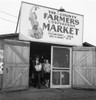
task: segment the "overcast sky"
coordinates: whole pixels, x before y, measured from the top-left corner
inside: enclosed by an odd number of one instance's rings
[[[85,42],[85,41],[90,43],[94,45],[96,45],[96,37],[95,33],[96,35],[95,29],[96,31],[96,24],[95,26],[96,20],[96,0],[23,0],[24,1],[31,3],[45,6],[58,9],[62,6],[65,10],[66,11],[67,11],[80,14],[83,15],[84,15],[84,25],[83,38],[83,42]],[[13,33],[15,32],[17,23],[18,15],[21,3],[22,0],[6,0],[0,0],[0,34],[6,34]]]

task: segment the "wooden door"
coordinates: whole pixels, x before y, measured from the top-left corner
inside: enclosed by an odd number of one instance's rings
[[[4,44],[4,66],[3,81],[3,90],[12,90],[23,89],[28,87],[29,79],[29,53],[30,47],[29,43],[20,41],[12,40],[14,41],[10,40],[6,40]]]
[[[73,50],[73,87],[86,88],[91,88],[96,87],[96,54],[95,47],[74,47]]]
[[[51,80],[50,87],[53,88],[62,88],[71,87],[71,48],[61,47],[57,46],[53,46],[51,49]]]

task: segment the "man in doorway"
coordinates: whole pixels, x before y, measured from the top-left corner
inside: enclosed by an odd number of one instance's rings
[[[51,66],[48,59],[47,60],[46,58],[45,63],[43,67],[44,69],[44,73],[45,85],[47,87],[49,87],[50,80],[50,76]]]
[[[36,56],[35,61],[35,65],[34,66],[35,70],[34,81],[34,85],[38,87],[39,88],[41,88],[41,74],[42,66],[39,60],[39,56]]]

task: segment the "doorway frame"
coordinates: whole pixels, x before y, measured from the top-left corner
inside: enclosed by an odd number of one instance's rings
[[[50,75],[50,88],[71,88],[72,84],[71,80],[72,80],[72,47],[64,47],[64,46],[51,46],[51,75]],[[52,84],[52,73],[54,70],[53,69],[54,68],[52,64],[53,63],[53,53],[54,51],[53,51],[53,48],[55,47],[55,48],[65,48],[68,49],[70,53],[70,61],[69,61],[70,64],[69,64],[69,68],[56,68],[55,73],[57,71],[61,73],[62,72],[66,71],[66,69],[70,70],[68,72],[69,72],[69,85],[54,85]],[[61,78],[60,78],[61,79]],[[60,81],[61,81],[61,80]]]

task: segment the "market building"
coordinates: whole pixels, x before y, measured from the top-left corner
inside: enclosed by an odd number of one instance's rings
[[[50,62],[51,66],[50,87],[51,88],[70,88],[74,87],[85,88],[96,88],[96,51],[95,46],[90,45],[87,43],[83,43],[83,24],[84,16],[82,15],[69,12],[61,12],[56,9],[46,7],[38,5],[22,2],[19,17],[17,28],[18,34],[17,33],[8,35],[2,35],[0,38],[0,46],[3,62],[3,71],[0,75],[0,87],[1,91],[24,89],[26,88],[33,87],[29,84],[32,82],[32,78],[34,78],[33,68],[32,63],[32,61],[37,54],[39,55],[42,61],[47,58]]]

